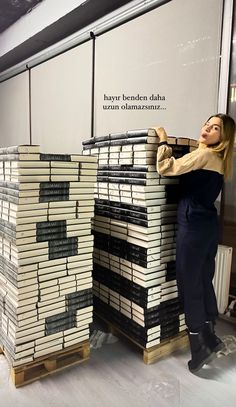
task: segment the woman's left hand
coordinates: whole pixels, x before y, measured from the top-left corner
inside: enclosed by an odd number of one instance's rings
[[[168,137],[166,132],[164,128],[162,127],[152,127],[152,129],[154,129],[156,133],[159,138],[159,140],[160,142],[167,141],[167,137]]]

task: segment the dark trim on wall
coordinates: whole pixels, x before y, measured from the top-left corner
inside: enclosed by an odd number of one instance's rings
[[[29,76],[29,131],[30,141],[30,145],[32,145],[32,113],[31,104],[32,106],[31,99],[31,70],[27,65],[27,68]]]
[[[233,17],[231,33],[231,37],[230,52],[229,69],[229,75],[227,87],[228,89],[227,107],[226,112],[227,110],[227,114],[229,114],[230,96],[230,86],[231,78],[232,74],[231,69],[233,58],[233,45],[234,29],[236,21],[236,5],[234,0],[233,7]],[[234,120],[236,119],[233,116]]]
[[[96,42],[96,38],[93,32],[90,32],[90,36],[92,40],[92,83],[91,106],[91,137],[94,137],[94,124],[95,106],[95,65],[95,52]]]
[[[219,225],[219,244],[223,244],[223,239],[224,223],[225,205],[225,184],[224,182],[221,193],[220,208]]]

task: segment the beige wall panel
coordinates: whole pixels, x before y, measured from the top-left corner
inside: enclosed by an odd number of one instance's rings
[[[27,71],[0,84],[0,146],[4,147],[22,144],[30,144],[29,116],[29,74]]]
[[[194,138],[198,138],[199,126],[217,109],[222,7],[222,0],[174,0],[98,37],[96,41],[95,121],[95,135],[103,135],[113,132],[155,126],[165,126],[169,134]],[[124,100],[127,96],[142,97],[148,100]],[[107,98],[117,96],[121,99],[112,101]],[[143,105],[142,110],[136,110],[137,105]],[[153,94],[158,100],[150,100]],[[145,108],[151,106],[153,110]]]
[[[91,92],[92,70],[92,41],[79,46],[32,69],[31,85],[32,93],[32,142],[35,144],[41,144],[41,152],[64,153],[73,153],[82,151],[82,140],[88,139],[91,135]]]

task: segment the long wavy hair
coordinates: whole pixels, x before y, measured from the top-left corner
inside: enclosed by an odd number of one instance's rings
[[[235,122],[231,116],[224,114],[221,113],[210,116],[209,121],[213,117],[217,117],[222,120],[223,126],[221,134],[221,138],[220,142],[216,145],[211,147],[209,146],[211,149],[222,156],[224,168],[224,176],[225,180],[229,180],[232,176],[233,156],[234,141],[235,135],[236,126]]]

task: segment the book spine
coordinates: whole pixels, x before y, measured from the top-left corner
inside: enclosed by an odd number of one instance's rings
[[[40,156],[40,160],[43,161],[71,161],[71,155],[63,154],[47,154],[41,153]]]

